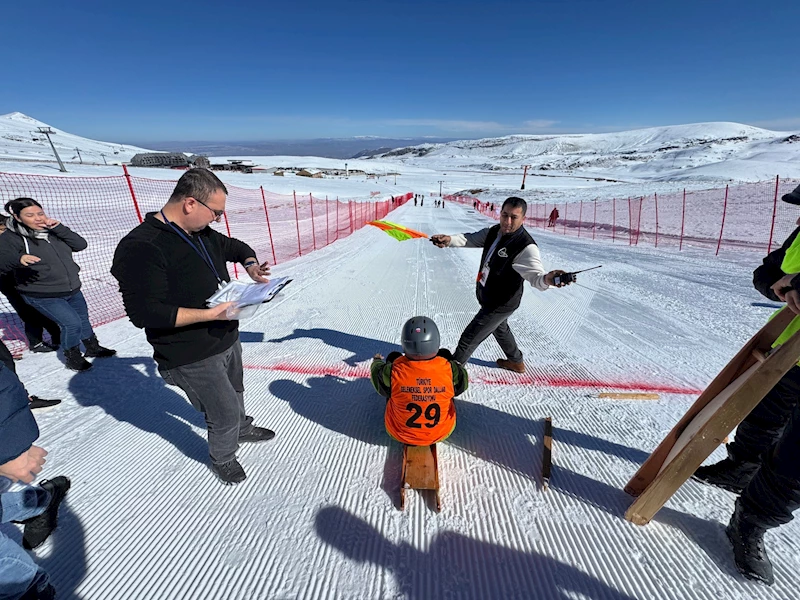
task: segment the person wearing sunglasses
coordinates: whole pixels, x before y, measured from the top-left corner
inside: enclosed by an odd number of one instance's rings
[[[268,441],[274,437],[274,431],[256,426],[245,412],[242,355],[237,321],[230,301],[207,309],[206,300],[230,279],[227,262],[240,262],[254,281],[265,284],[270,271],[267,263],[259,264],[254,251],[245,243],[214,231],[209,225],[224,215],[227,188],[210,170],[196,168],[188,171],[180,178],[170,198],[160,211],[147,214],[145,220],[120,241],[115,252],[111,273],[118,280],[126,312],[134,325],[145,330],[161,375],[167,383],[181,388],[195,408],[204,414],[207,427],[211,471],[225,484],[238,484],[247,477],[236,456],[239,443]]]

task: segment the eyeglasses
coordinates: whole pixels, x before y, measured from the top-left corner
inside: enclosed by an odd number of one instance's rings
[[[194,198],[195,200],[210,210],[214,214],[215,220],[219,221],[222,217],[225,211],[224,210],[220,210],[214,209],[209,206],[204,202],[198,199],[199,198]]]

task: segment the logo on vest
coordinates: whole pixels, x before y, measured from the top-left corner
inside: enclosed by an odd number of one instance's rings
[[[508,254],[506,248],[501,248],[498,252],[498,256],[502,258],[508,258]]]

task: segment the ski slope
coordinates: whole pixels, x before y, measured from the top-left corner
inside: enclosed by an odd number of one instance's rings
[[[759,259],[752,252],[720,258],[588,241],[533,231],[547,268],[579,269],[603,264],[568,288],[541,293],[529,287],[511,323],[530,370],[521,377],[492,367],[500,348],[488,340],[468,364],[472,385],[459,401],[457,430],[439,449],[443,510],[435,513],[430,495],[409,491],[405,513],[397,510],[401,449],[383,430],[383,402],[365,377],[372,354],[396,349],[403,321],[418,313],[435,319],[445,345],[452,349],[478,307],[473,288],[480,250],[437,249],[425,240],[400,243],[369,226],[326,248],[275,268],[272,274],[294,277],[295,282],[253,319],[241,323],[248,413],[278,436],[267,444],[242,446],[238,456],[249,476],[241,486],[224,487],[209,474],[203,421],[176,388],[166,387],[158,375],[143,333],[124,320],[98,328],[101,343],[119,349],[118,357],[96,361],[93,371],[77,375],[65,370],[53,355],[26,355],[17,368],[32,394],[66,398],[61,407],[36,415],[42,432],[39,443],[50,451],[43,476],[69,475],[73,482],[55,535],[36,552],[63,598],[103,599],[405,598],[796,599],[800,584],[800,526],[795,522],[766,534],[777,582],[771,589],[746,581],[736,573],[724,528],[736,499],[732,494],[688,481],[647,527],[636,527],[622,517],[631,500],[621,488],[720,368],[772,313],[768,302],[751,288],[751,271]],[[431,233],[475,231],[489,222],[455,202],[437,210],[430,201],[424,208],[407,204],[390,215],[390,220]],[[540,489],[543,419],[549,415],[554,421],[553,472],[549,491]],[[659,401],[607,401],[594,397],[599,390],[661,390]]]

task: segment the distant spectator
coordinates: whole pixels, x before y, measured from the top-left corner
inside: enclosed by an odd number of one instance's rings
[[[0,272],[6,272],[13,269],[17,289],[24,301],[59,325],[67,368],[77,371],[85,371],[93,366],[84,357],[107,357],[115,355],[116,351],[100,346],[90,323],[85,299],[81,291],[80,268],[73,260],[72,253],[84,250],[87,246],[86,240],[56,220],[47,217],[41,205],[36,200],[29,198],[18,198],[5,204],[5,210],[11,214],[6,223],[8,231],[3,234],[3,242],[0,246]],[[83,341],[86,355],[81,354],[80,345]]]
[[[554,207],[549,216],[547,227],[555,227],[557,218],[559,217],[559,211]]]

